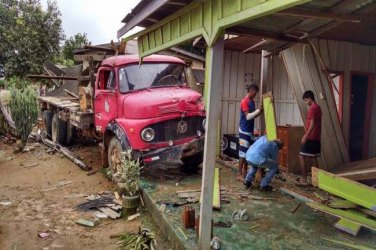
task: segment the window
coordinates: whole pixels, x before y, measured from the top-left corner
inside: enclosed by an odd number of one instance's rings
[[[124,92],[141,89],[157,87],[166,86],[182,86],[185,82],[184,65],[179,64],[163,63],[145,63],[141,65],[135,64],[129,65],[119,69],[119,88],[120,92]]]
[[[114,90],[116,88],[116,84],[114,71],[113,71],[109,69],[102,69],[99,74],[99,78],[98,89]]]

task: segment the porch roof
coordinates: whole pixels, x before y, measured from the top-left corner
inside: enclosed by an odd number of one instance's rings
[[[226,34],[236,35],[226,40],[225,48],[238,51],[249,52],[264,50],[271,52],[278,52],[297,42],[305,42],[307,39],[315,37],[336,40],[347,41],[362,44],[376,45],[376,0],[313,0],[306,3],[233,26],[225,30]],[[143,0],[121,21],[126,24],[117,32],[119,37],[123,35],[136,26],[147,28],[155,24],[190,4],[194,0],[158,0],[154,1],[148,0]]]

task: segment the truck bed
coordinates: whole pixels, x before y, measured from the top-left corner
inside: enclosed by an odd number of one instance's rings
[[[61,97],[41,96],[37,99],[39,99],[40,105],[42,109],[49,109],[54,110],[56,109],[61,110],[68,111],[69,115],[69,123],[78,128],[83,129],[90,129],[94,124],[94,116],[92,110],[82,111],[81,112],[80,107],[79,100],[73,97],[67,96]]]

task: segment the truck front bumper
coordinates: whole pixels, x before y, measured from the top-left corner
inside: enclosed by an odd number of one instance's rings
[[[158,161],[158,163],[168,162],[169,164],[174,163],[181,163],[181,159],[189,156],[194,155],[203,151],[204,147],[204,137],[199,137],[201,138],[194,139],[186,143],[179,145],[168,147],[161,148],[151,151],[145,152],[141,152],[141,157],[144,164],[147,165],[154,163]]]

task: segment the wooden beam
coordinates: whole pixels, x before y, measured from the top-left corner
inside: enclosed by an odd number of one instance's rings
[[[324,190],[347,200],[369,209],[376,212],[376,189],[354,181],[338,176],[317,168],[312,167],[312,184],[313,184]]]
[[[178,2],[174,2],[170,1],[166,4],[168,5],[183,6],[187,5],[185,4],[187,3]]]
[[[265,122],[265,126],[267,133],[267,138],[270,142],[271,141],[278,139],[277,136],[277,132],[276,121],[274,104],[272,92],[269,92],[262,95],[263,100],[262,101],[264,113]]]
[[[226,33],[228,34],[252,37],[256,36],[259,37],[267,39],[271,39],[289,42],[299,42],[301,41],[295,38],[289,37],[288,37],[281,33],[252,29],[239,26],[237,26],[226,29]]]
[[[202,201],[200,205],[199,245],[199,249],[204,250],[210,249],[212,218],[213,192],[214,186],[214,172],[216,161],[216,151],[218,134],[216,129],[208,129],[211,128],[216,128],[220,117],[220,109],[221,105],[220,98],[222,94],[222,76],[224,52],[224,40],[222,35],[212,47],[207,47],[206,58],[206,74],[205,78],[206,108],[207,108],[204,151],[204,155],[202,179],[201,189],[202,197]]]
[[[219,168],[215,168],[214,181],[214,185],[213,202],[213,208],[218,209],[222,208],[221,207],[221,203],[220,198],[221,200],[220,193],[219,176],[220,170],[219,172]]]
[[[333,215],[337,217],[346,219],[353,222],[373,230],[376,230],[376,221],[370,218],[366,218],[368,217],[362,213],[362,212],[354,210],[348,210],[334,209],[321,204],[315,203],[307,203],[307,205],[316,210],[317,210]]]
[[[259,103],[262,104],[263,102],[263,94],[267,84],[267,79],[269,63],[269,58],[267,58],[265,57],[266,51],[264,50],[262,50],[261,55],[261,61],[260,74],[260,78]],[[265,126],[266,126],[264,119],[260,119],[260,134],[262,135],[265,130]]]
[[[330,12],[316,11],[300,8],[292,8],[290,9],[283,10],[274,14],[277,14],[275,15],[290,16],[302,17],[313,18],[322,18],[335,20],[339,21],[350,22],[359,22],[361,21],[359,16],[352,15],[346,14],[338,14]]]
[[[130,20],[121,28],[117,31],[117,36],[118,38],[122,36],[139,24],[142,21],[148,17],[161,7],[168,2],[170,1],[168,0],[152,0],[154,1],[149,1],[149,3],[144,7]]]
[[[353,171],[339,173],[336,175],[342,177],[357,181],[362,180],[369,180],[376,179],[376,167],[373,166],[372,168],[368,169],[357,170]]]
[[[113,55],[107,55],[103,54],[105,55],[74,55],[74,60],[77,61],[89,61],[89,58],[92,57],[93,61],[97,62],[101,62],[102,61],[106,58],[111,56]]]
[[[249,52],[254,49],[262,45],[268,44],[269,43],[273,41],[269,39],[268,40],[264,39],[261,40],[261,41],[244,50],[242,53],[246,53]]]
[[[356,236],[358,233],[361,227],[361,225],[350,220],[343,218],[341,218],[335,225],[336,228],[348,233],[354,236]]]
[[[69,80],[77,80],[77,77],[65,76],[58,76],[42,75],[28,75],[29,78],[38,79],[52,79]]]

